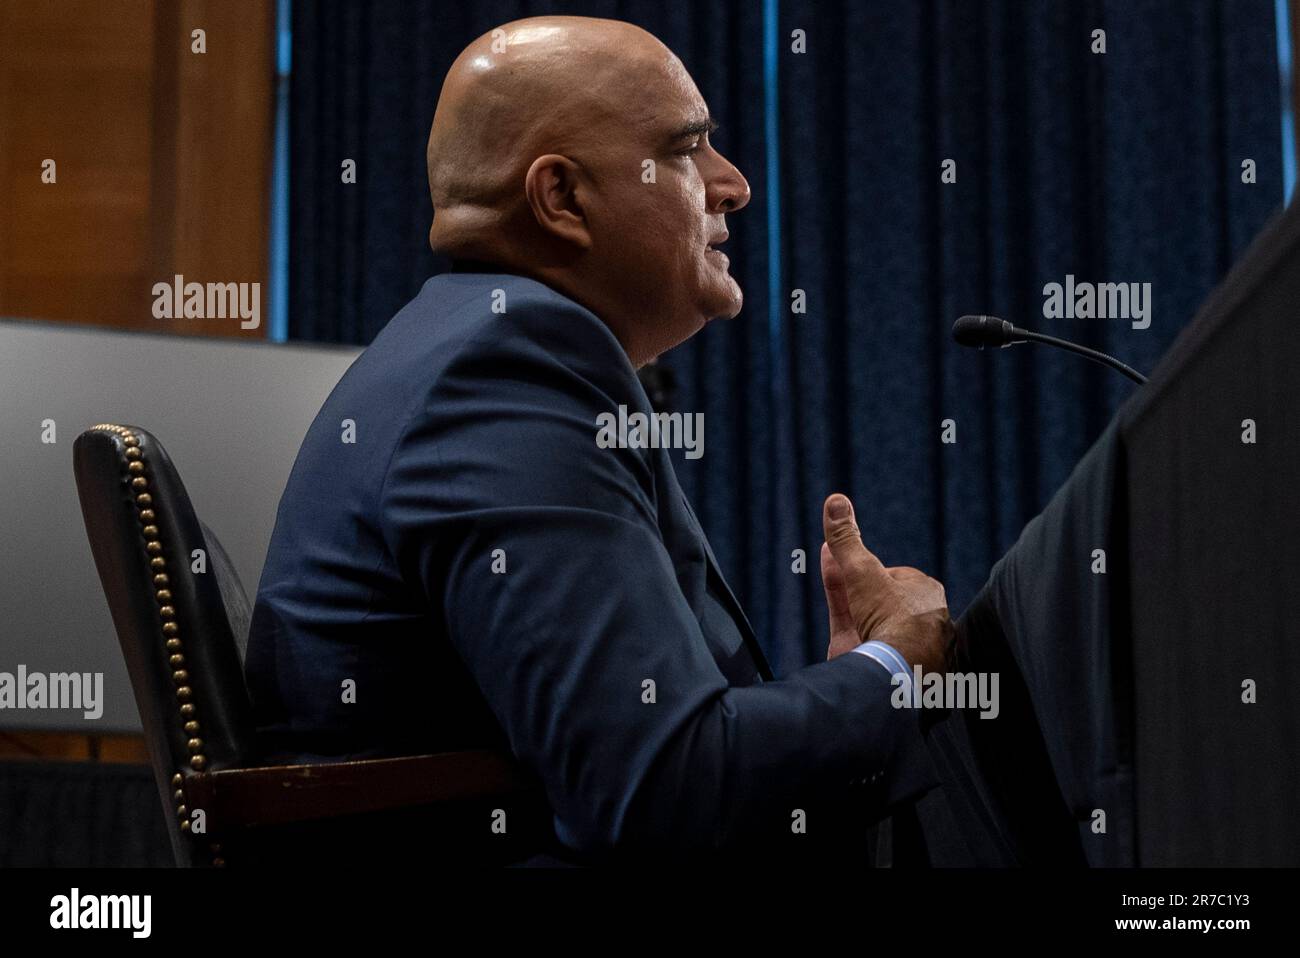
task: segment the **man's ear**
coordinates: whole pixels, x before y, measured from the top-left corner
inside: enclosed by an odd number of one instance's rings
[[[580,172],[577,164],[569,158],[554,154],[546,154],[535,159],[526,173],[525,184],[526,197],[536,220],[544,230],[560,239],[567,241],[585,250],[591,248],[592,240],[585,210],[579,197]]]

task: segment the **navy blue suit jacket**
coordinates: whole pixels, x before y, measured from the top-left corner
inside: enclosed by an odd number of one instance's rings
[[[862,830],[889,802],[933,784],[916,712],[891,708],[891,678],[878,663],[849,653],[769,682],[749,624],[725,581],[663,449],[600,448],[596,440],[601,413],[653,412],[635,371],[613,334],[592,312],[536,281],[513,275],[467,272],[433,276],[345,373],[308,431],[282,499],[255,606],[245,668],[260,734],[276,756],[310,761],[504,745],[541,780],[554,817],[555,835],[571,850],[596,854],[615,849],[726,849],[789,833],[803,808],[808,832],[831,836],[829,821],[808,809],[845,810]],[[355,682],[355,702],[344,702],[345,681]]]

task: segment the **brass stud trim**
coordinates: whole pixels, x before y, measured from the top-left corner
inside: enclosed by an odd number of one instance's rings
[[[151,570],[162,622],[161,631],[173,674],[180,713],[188,739],[186,745],[190,752],[189,767],[198,773],[206,769],[207,761],[202,752],[205,743],[197,735],[199,729],[191,686],[186,684],[189,680],[178,632],[172,600],[160,532],[146,474],[147,470],[139,437],[130,428],[116,424],[97,424],[91,428],[112,433],[120,437],[125,448],[123,453],[140,523]],[[191,830],[184,801],[184,775],[178,771],[172,778],[181,830],[187,834]],[[213,864],[221,868],[225,863],[219,855],[220,847],[212,846]]]

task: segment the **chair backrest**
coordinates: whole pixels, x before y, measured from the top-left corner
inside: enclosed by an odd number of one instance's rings
[[[201,835],[194,835],[181,789],[186,775],[243,766],[254,758],[254,727],[241,661],[248,619],[248,600],[235,571],[216,537],[198,520],[185,487],[161,444],[148,431],[132,426],[102,424],[81,433],[74,445],[74,471],[87,533],[130,676],[178,866],[210,863],[213,851]]]

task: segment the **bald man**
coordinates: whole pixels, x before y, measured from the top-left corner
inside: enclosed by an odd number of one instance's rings
[[[822,564],[832,627],[827,660],[775,680],[659,445],[600,438],[604,416],[654,415],[635,370],[718,319],[738,314],[743,294],[728,272],[726,217],[749,202],[749,184],[709,141],[715,122],[682,63],[653,36],[627,23],[549,16],[507,24],[470,43],[446,76],[428,142],[433,248],[452,257],[454,271],[430,279],[343,376],[307,434],[282,500],[253,615],[246,672],[265,751],[276,760],[322,761],[479,748],[509,751],[545,794],[546,848],[576,862],[703,854],[774,856],[835,848],[862,857],[867,826],[895,801],[933,785],[916,711],[892,707],[895,675],[943,668],[952,633],[941,585],[914,569],[887,569],[864,547],[846,497],[828,498]],[[465,827],[489,834],[495,819],[486,811]]]

